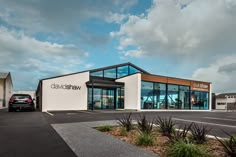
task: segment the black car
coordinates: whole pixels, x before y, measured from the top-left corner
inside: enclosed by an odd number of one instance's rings
[[[34,102],[31,96],[27,94],[13,94],[10,99],[9,101],[9,105],[8,110],[10,112],[14,111],[19,110],[27,109],[33,111],[35,110],[35,107]]]

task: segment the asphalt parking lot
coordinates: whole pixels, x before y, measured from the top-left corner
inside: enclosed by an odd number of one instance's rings
[[[114,120],[120,117],[124,113],[119,111],[83,111],[51,112],[51,114],[44,113],[40,112],[15,112],[9,113],[5,110],[0,110],[0,146],[1,144],[0,153],[0,157],[35,157],[39,156],[50,157],[73,157],[77,156],[74,153],[57,133],[52,127],[51,124],[95,121]],[[151,120],[158,116],[163,117],[167,117],[171,116],[176,122],[180,126],[194,122],[205,125],[212,129],[210,134],[222,137],[227,137],[222,130],[230,134],[236,134],[236,112],[140,112],[133,112],[133,118],[137,118],[140,114],[144,114]]]
[[[236,112],[133,112],[133,118],[136,119],[138,118],[140,114],[144,114],[147,116],[149,120],[153,120],[154,119],[158,116],[163,117],[167,117],[171,116],[176,122],[178,126],[178,127],[182,127],[186,124],[189,124],[193,122],[203,125],[205,125],[209,128],[211,128],[210,134],[214,136],[224,137],[228,137],[227,136],[224,132],[226,132],[230,134],[236,134]],[[130,113],[126,111],[125,112],[119,111],[93,111],[95,112],[89,111],[72,111],[70,112],[50,112],[54,115],[45,114],[45,117],[49,123],[53,124],[60,123],[82,122],[89,121],[97,121],[110,120],[114,120],[120,117],[121,117],[121,115],[125,113]]]

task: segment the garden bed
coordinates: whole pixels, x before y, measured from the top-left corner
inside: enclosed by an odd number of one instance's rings
[[[153,146],[143,146],[137,145],[136,140],[139,134],[140,134],[137,128],[130,131],[125,134],[121,135],[123,133],[121,133],[123,128],[119,126],[111,126],[112,130],[111,131],[107,131],[106,133],[115,137],[123,141],[137,146],[141,148],[152,152],[159,155],[161,157],[168,157],[167,151],[169,147],[171,144],[169,138],[165,136],[161,136],[163,135],[157,131],[159,130],[154,131],[153,134],[154,142]],[[225,153],[223,149],[224,149],[218,141],[214,139],[208,139],[206,143],[198,146],[202,147],[202,149],[207,149],[205,150],[209,151],[210,156],[215,157],[228,157],[226,153]]]
[[[230,138],[228,140],[222,139],[207,138],[207,133],[211,130],[205,126],[201,126],[197,124],[193,123],[189,125],[185,125],[182,129],[175,129],[175,122],[171,118],[165,119],[161,119],[160,117],[154,121],[150,122],[147,120],[145,116],[140,116],[140,118],[136,120],[138,124],[134,125],[132,123],[131,114],[126,114],[120,119],[118,121],[119,126],[102,126],[97,128],[97,130],[104,132],[117,138],[123,141],[137,146],[141,148],[152,152],[156,154],[161,157],[235,157],[236,145],[236,140],[235,136],[228,135]]]

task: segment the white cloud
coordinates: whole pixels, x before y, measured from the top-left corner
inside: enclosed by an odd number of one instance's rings
[[[16,89],[25,88],[29,87],[25,85],[28,83],[30,87],[35,87],[39,79],[46,77],[68,73],[74,70],[79,71],[79,67],[78,64],[87,64],[80,61],[84,58],[88,56],[87,52],[81,50],[73,45],[67,45],[55,43],[52,43],[44,41],[40,41],[32,37],[27,35],[22,31],[10,30],[4,27],[0,27],[0,63],[0,67],[1,71],[11,71],[14,77],[14,80],[17,80],[17,84],[14,84]],[[73,66],[67,67],[67,65],[71,65],[74,62]],[[33,83],[32,79],[35,81]]]
[[[171,54],[175,58],[190,57],[194,57],[198,56],[200,58],[212,55],[221,56],[223,53],[232,54],[236,48],[235,41],[236,43],[236,8],[235,1],[225,0],[154,0],[151,8],[147,11],[147,15],[143,15],[137,16],[133,15],[129,15],[127,22],[121,25],[119,32],[111,32],[110,35],[119,39],[120,45],[117,47],[121,50],[129,50],[129,46],[135,46],[139,48],[138,52],[139,54],[132,53],[133,56],[164,56],[169,57]]]
[[[105,20],[110,23],[115,23],[120,24],[124,22],[124,20],[126,20],[128,16],[129,15],[125,14],[113,13],[109,12],[108,16],[105,17]]]
[[[2,0],[0,3],[0,19],[1,19],[12,25],[23,28],[30,32],[69,32],[73,31],[80,29],[80,23],[85,20],[92,18],[104,19],[108,16],[109,12],[116,12],[120,13],[128,9],[137,3],[137,0],[128,0],[130,1],[122,0],[70,0],[66,1],[60,0],[36,0],[32,1],[26,0],[18,1],[20,0]],[[117,14],[117,19],[119,14]]]
[[[235,92],[236,88],[235,80],[236,76],[236,55],[232,55],[222,58],[220,58],[213,63],[207,67],[197,69],[193,74],[192,78],[195,79],[203,80],[207,81],[212,82],[213,92],[219,93],[224,92]]]

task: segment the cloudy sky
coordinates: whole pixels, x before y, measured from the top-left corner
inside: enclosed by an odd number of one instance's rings
[[[10,71],[13,78],[14,90],[35,90],[40,79],[53,76],[127,62],[131,62],[150,72],[155,74],[209,81],[213,83],[213,91],[218,93],[221,92],[236,92],[236,0],[230,0],[122,0],[19,0],[0,0],[0,72]]]

